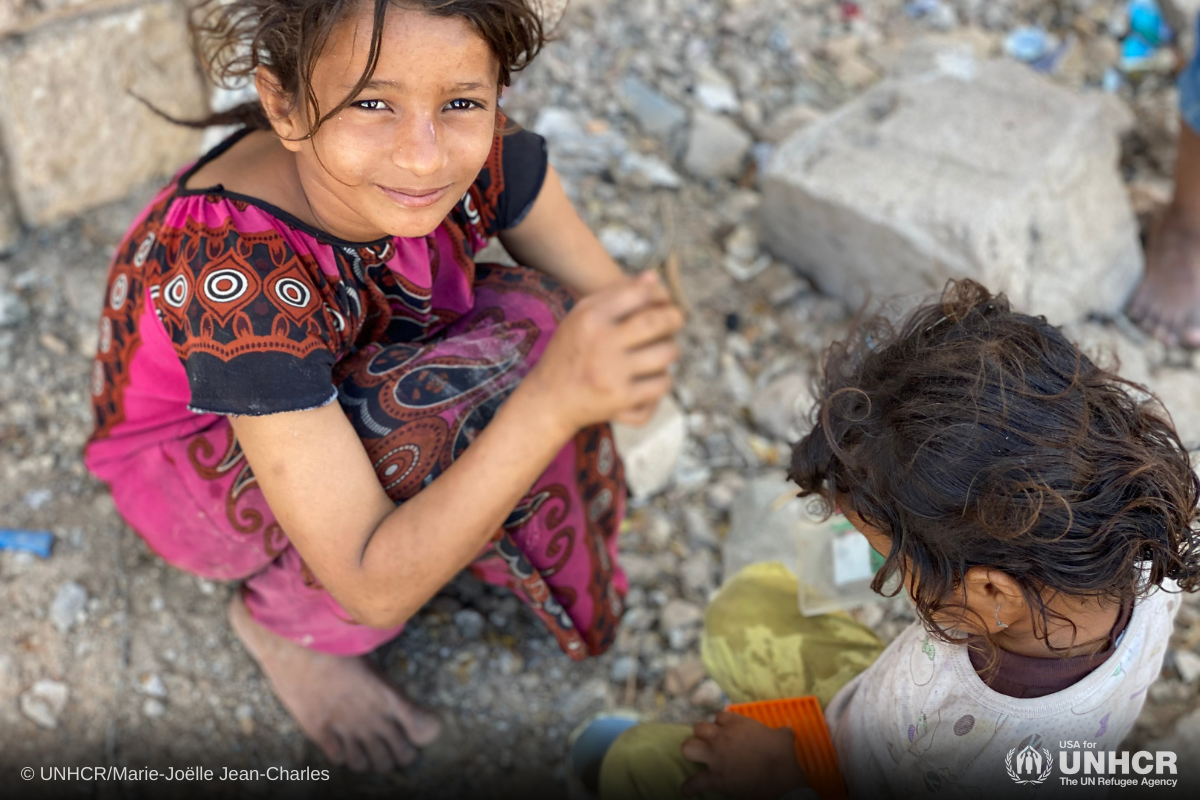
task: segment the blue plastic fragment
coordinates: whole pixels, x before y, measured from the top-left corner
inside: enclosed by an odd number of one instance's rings
[[[1102,81],[1102,87],[1105,92],[1112,93],[1118,92],[1124,83],[1124,79],[1120,71],[1113,67],[1108,67],[1104,73]]]
[[[9,529],[0,529],[0,550],[22,551],[32,553],[44,559],[49,558],[54,539],[53,534],[47,531],[36,531]]]
[[[1131,35],[1122,42],[1121,52],[1123,61],[1129,62],[1143,60],[1148,58],[1156,52],[1157,48],[1147,42],[1139,36],[1135,35]]]
[[[912,2],[907,3],[905,7],[905,13],[909,16],[915,18],[924,16],[935,12],[941,4],[939,0],[912,0]]]
[[[1054,43],[1049,34],[1042,28],[1030,26],[1015,29],[1006,36],[1004,45],[1006,53],[1015,60],[1029,63],[1041,58],[1052,50]]]
[[[1121,41],[1121,69],[1127,72],[1136,72],[1155,68],[1155,57],[1161,49],[1175,41],[1175,34],[1166,21],[1156,0],[1130,0],[1126,6],[1129,28],[1128,35]]]
[[[1173,41],[1174,33],[1166,21],[1156,0],[1131,0],[1128,7],[1130,30],[1139,36],[1150,46],[1156,49]]]

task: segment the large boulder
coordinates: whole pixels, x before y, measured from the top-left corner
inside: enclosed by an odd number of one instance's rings
[[[167,175],[196,155],[201,133],[169,123],[151,112],[130,93],[135,93],[172,115],[185,118],[201,117],[207,110],[206,92],[188,45],[185,19],[178,3],[162,0],[144,5],[38,26],[25,35],[8,38],[0,46],[0,132],[7,148],[9,181],[25,222],[38,226],[124,196],[141,182]]]
[[[764,174],[762,213],[766,245],[812,278],[820,288],[857,306],[867,300],[899,299],[900,308],[941,289],[949,277],[972,277],[994,291],[1005,291],[1016,305],[1060,323],[1121,309],[1142,271],[1142,257],[1135,220],[1117,167],[1120,131],[1129,114],[1111,98],[1060,88],[1021,64],[956,55],[929,59],[930,68],[886,80],[859,98],[784,140]]]

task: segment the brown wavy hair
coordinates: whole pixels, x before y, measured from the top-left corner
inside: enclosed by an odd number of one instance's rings
[[[827,350],[812,413],[813,430],[794,446],[789,477],[800,487],[800,497],[819,497],[827,513],[840,503],[889,536],[892,546],[871,588],[906,585],[929,631],[949,642],[951,633],[934,620],[939,611],[963,620],[962,579],[972,566],[995,568],[1015,579],[1034,614],[1036,636],[1046,639],[1050,618],[1071,622],[1046,607],[1055,594],[1129,603],[1171,578],[1189,592],[1200,586],[1200,546],[1196,508],[1200,484],[1169,418],[1147,389],[1097,366],[1046,319],[1014,312],[1006,299],[971,281],[950,282],[939,300],[915,310],[897,328],[880,316],[860,324],[850,337]]]
[[[499,86],[509,86],[512,73],[527,67],[549,39],[540,12],[540,0],[201,0],[190,9],[189,26],[193,48],[209,77],[221,88],[234,88],[253,78],[259,66],[269,68],[285,94],[297,102],[303,101],[310,120],[308,138],[315,134],[322,124],[349,106],[372,77],[378,62],[384,23],[389,6],[419,10],[438,17],[460,16],[470,22],[491,48],[499,62]],[[337,106],[323,113],[312,88],[312,79],[319,59],[335,27],[366,4],[372,7],[373,26],[366,68],[351,91]],[[255,129],[269,129],[269,123],[261,104],[256,100],[198,121],[175,121],[194,127],[240,123]]]

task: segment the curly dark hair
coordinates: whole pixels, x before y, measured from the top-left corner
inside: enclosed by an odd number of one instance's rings
[[[995,568],[1015,579],[1034,613],[1036,635],[1047,638],[1050,618],[1071,622],[1046,606],[1054,594],[1129,603],[1170,578],[1188,592],[1200,587],[1200,543],[1195,514],[1200,484],[1168,416],[1147,389],[1098,367],[1047,320],[1012,311],[1007,299],[971,281],[951,282],[938,301],[916,309],[897,329],[881,316],[860,324],[852,336],[827,350],[812,416],[813,430],[795,445],[789,476],[804,497],[820,497],[827,513],[839,504],[891,537],[891,549],[871,588],[906,584],[921,616],[933,634],[950,641],[950,632],[933,619],[940,611],[962,620],[962,578],[972,566]]]
[[[193,48],[209,76],[219,86],[232,89],[254,75],[260,65],[271,70],[284,93],[298,102],[303,100],[310,119],[309,136],[313,136],[323,123],[345,109],[371,79],[379,59],[384,22],[389,6],[416,9],[435,16],[464,18],[474,26],[499,60],[499,86],[509,86],[512,73],[528,66],[547,41],[539,0],[200,0],[191,9],[189,24]],[[311,85],[317,62],[336,26],[368,3],[372,7],[373,24],[367,66],[355,86],[337,106],[323,113]],[[261,104],[256,100],[198,121],[174,121],[194,127],[241,123],[257,130],[270,128]]]

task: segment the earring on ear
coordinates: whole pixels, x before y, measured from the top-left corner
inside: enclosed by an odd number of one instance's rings
[[[1008,624],[1000,620],[998,615],[1000,610],[1001,604],[998,604],[996,608],[994,613],[994,617],[997,627],[1002,629],[1008,627]]]

